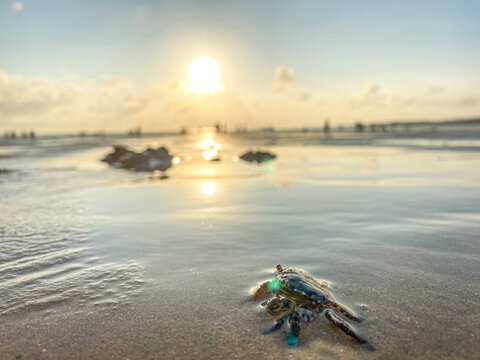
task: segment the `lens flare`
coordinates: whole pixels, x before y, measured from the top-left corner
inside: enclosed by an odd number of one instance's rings
[[[277,291],[282,286],[282,282],[278,279],[273,279],[273,280],[268,282],[266,286],[271,291]]]

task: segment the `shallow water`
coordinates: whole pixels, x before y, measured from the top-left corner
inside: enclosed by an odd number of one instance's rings
[[[221,162],[208,162],[202,159],[199,143],[207,134],[116,140],[138,150],[150,146],[167,145],[181,160],[169,170],[167,180],[159,174],[136,173],[108,168],[97,160],[107,153],[112,140],[74,147],[71,143],[55,144],[56,151],[19,149],[20,155],[1,158],[0,166],[17,171],[0,175],[1,209],[0,307],[5,320],[0,333],[5,340],[0,349],[12,357],[18,354],[73,358],[214,357],[385,358],[475,358],[479,353],[479,333],[480,213],[480,153],[465,144],[465,151],[458,151],[458,141],[451,144],[455,149],[419,146],[418,140],[398,146],[375,145],[318,144],[284,139],[211,135],[220,146]],[[257,304],[248,301],[248,290],[267,277],[276,263],[303,268],[315,276],[332,281],[334,296],[366,317],[358,328],[376,349],[373,353],[350,341],[321,319],[304,326],[297,349],[286,349],[284,332],[261,336],[271,325]],[[244,163],[235,157],[254,145],[276,152],[278,160],[262,165]],[[26,325],[37,343],[16,337]]]
[[[61,154],[55,154],[55,157],[42,158],[42,164],[36,159],[39,155],[30,150],[33,155],[32,159],[23,152],[23,156],[14,157],[7,162],[12,171],[1,176],[0,183],[1,194],[0,213],[2,214],[0,226],[0,315],[36,308],[54,310],[54,304],[73,301],[81,306],[87,302],[95,305],[108,304],[118,304],[127,301],[132,294],[137,294],[140,289],[142,267],[133,260],[123,263],[107,262],[104,253],[89,240],[101,217],[93,218],[91,213],[82,205],[78,196],[79,190],[85,186],[93,186],[98,180],[88,180],[93,174],[78,172],[75,167],[78,163],[64,167],[56,165]],[[75,154],[70,154],[70,160],[75,159]]]

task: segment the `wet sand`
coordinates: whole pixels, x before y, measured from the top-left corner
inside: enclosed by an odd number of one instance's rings
[[[155,180],[148,175],[98,167],[96,161],[108,148],[97,148],[48,159],[48,173],[60,169],[72,176],[84,174],[56,192],[68,195],[69,202],[53,203],[40,213],[31,213],[31,219],[42,221],[61,205],[64,212],[82,209],[81,236],[74,232],[68,233],[68,249],[81,244],[88,249],[87,255],[67,261],[84,264],[86,272],[107,280],[106,271],[93,272],[87,261],[94,254],[101,265],[135,263],[140,269],[123,279],[115,279],[111,288],[116,292],[102,297],[65,296],[64,301],[10,312],[0,317],[0,358],[47,359],[109,359],[209,358],[396,359],[476,359],[480,354],[480,303],[479,299],[480,231],[480,162],[477,152],[367,146],[325,146],[271,145],[267,148],[278,155],[278,162],[259,166],[229,161],[238,144],[227,145],[224,139],[223,160],[217,164],[194,160],[171,169],[168,180]],[[269,272],[277,263],[303,268],[313,275],[331,281],[334,295],[366,318],[357,327],[377,350],[371,351],[349,339],[323,319],[304,325],[297,348],[288,348],[285,343],[285,331],[262,335],[272,324],[258,304],[249,300],[249,289],[269,277]],[[160,139],[169,142],[186,155],[192,148],[178,139]],[[12,241],[12,225],[7,221],[2,228],[2,239]],[[37,160],[22,160],[38,173],[47,166]],[[80,294],[93,282],[87,277],[85,281],[73,280]],[[129,292],[121,286],[139,281],[136,292]],[[43,271],[64,270],[65,264],[55,263]],[[48,296],[34,288],[32,294],[48,300]],[[73,158],[77,166],[70,172],[65,169]],[[11,216],[21,214],[24,209],[13,209]],[[125,300],[108,303],[112,297]],[[63,221],[79,222],[77,217]]]

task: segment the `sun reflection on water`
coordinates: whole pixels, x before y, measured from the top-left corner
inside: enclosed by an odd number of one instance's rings
[[[212,138],[206,138],[200,142],[199,145],[199,146],[205,150],[207,150],[213,147],[215,143]]]
[[[215,194],[216,187],[215,183],[208,181],[210,182],[205,182],[201,185],[203,193],[207,196],[211,196]]]
[[[201,141],[198,145],[204,150],[201,154],[204,159],[207,160],[211,160],[215,158],[218,154],[218,149],[220,149],[220,144],[216,143],[210,136],[207,136],[206,138]]]
[[[218,153],[218,151],[216,149],[212,148],[213,149],[206,150],[202,152],[202,157],[206,160],[212,160]]]

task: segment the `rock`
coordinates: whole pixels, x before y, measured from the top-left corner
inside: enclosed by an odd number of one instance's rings
[[[128,169],[132,169],[136,171],[148,171],[149,169],[148,165],[149,159],[145,154],[139,153],[135,153],[131,154],[127,154],[120,158],[119,164],[120,163],[122,168]]]
[[[106,162],[110,165],[114,163],[119,162],[120,158],[121,158],[128,154],[134,154],[134,152],[122,146],[114,146],[114,152],[107,155],[102,161]]]
[[[165,171],[172,166],[172,161],[173,157],[164,146],[157,149],[148,148],[143,153],[137,153],[122,146],[115,146],[113,153],[108,154],[102,161],[104,161],[111,165],[112,167],[119,168],[129,169],[137,171],[155,171],[153,170]]]
[[[167,169],[171,167],[173,157],[168,151],[165,147],[159,147],[161,148],[155,149],[149,148],[143,152],[148,158],[148,167],[150,171],[158,170],[162,171],[166,171]]]
[[[164,147],[160,147],[157,149],[152,149],[150,148],[146,149],[143,153],[148,156],[152,156],[156,158],[163,159],[171,159],[172,157],[169,153],[167,149]]]
[[[268,152],[255,151],[249,151],[239,157],[241,159],[248,162],[255,162],[260,163],[272,160],[276,158],[276,155]]]

